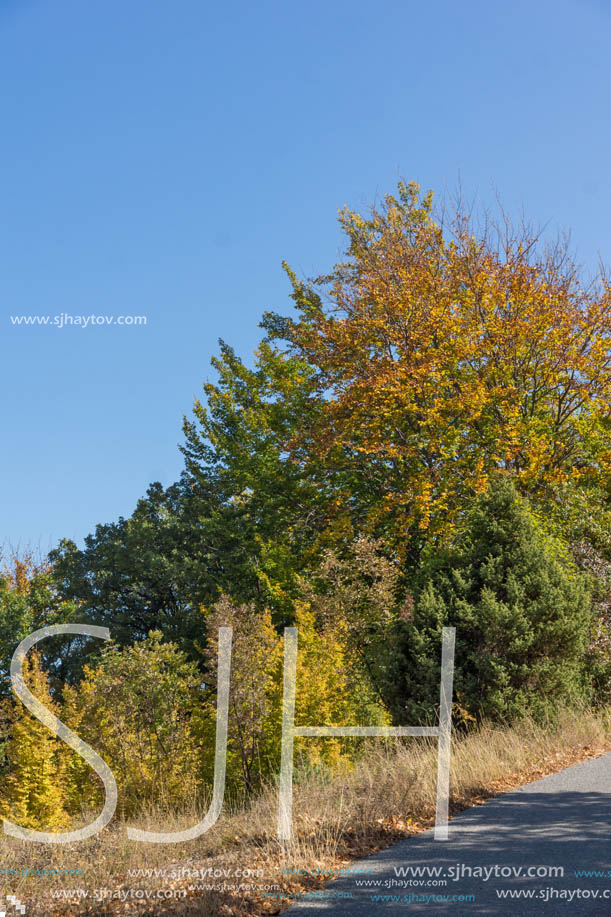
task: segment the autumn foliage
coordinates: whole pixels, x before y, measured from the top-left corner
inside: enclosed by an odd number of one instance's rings
[[[313,368],[323,407],[314,424],[296,433],[293,445],[318,456],[321,461],[352,476],[367,505],[370,522],[390,521],[395,544],[408,548],[407,532],[427,532],[427,539],[451,530],[463,507],[485,489],[492,471],[505,468],[524,492],[548,495],[569,480],[578,484],[609,471],[611,401],[611,291],[605,277],[584,287],[564,245],[545,250],[529,231],[494,233],[489,225],[479,229],[459,207],[450,218],[434,217],[432,195],[420,196],[418,185],[399,185],[399,197],[389,196],[366,217],[345,209],[339,219],[348,240],[347,260],[314,284],[302,284],[293,278],[298,317],[286,324],[289,348]]]
[[[64,539],[40,565],[18,560],[0,573],[0,665],[2,781],[11,808],[24,822],[58,824],[101,802],[100,786],[83,760],[56,749],[8,699],[10,657],[20,639],[43,624],[74,620],[109,627],[113,641],[105,651],[91,641],[49,641],[30,665],[39,690],[115,769],[125,814],[148,804],[202,804],[209,796],[214,766],[218,628],[233,627],[226,796],[233,801],[256,792],[278,773],[282,706],[283,629],[298,626],[296,721],[299,725],[363,725],[436,721],[441,627],[457,626],[455,722],[555,716],[557,702],[602,705],[611,699],[611,286],[604,271],[587,283],[563,241],[549,245],[525,224],[515,230],[503,214],[497,222],[460,204],[439,206],[415,184],[402,184],[366,214],[341,210],[346,256],[327,275],[302,281],[287,267],[294,307],[288,316],[267,312],[261,323],[265,333],[250,366],[224,341],[212,362],[215,373],[184,423],[184,472],[169,488],[154,481],[129,518],[98,526],[81,547]],[[360,752],[359,740],[338,737],[296,741],[297,779],[314,769],[347,768]],[[39,799],[31,781],[37,768],[45,775]]]

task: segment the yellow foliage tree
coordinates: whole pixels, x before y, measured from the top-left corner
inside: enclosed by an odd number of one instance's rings
[[[583,285],[564,245],[546,251],[534,234],[504,226],[496,237],[489,226],[478,227],[464,210],[436,217],[431,193],[421,197],[417,184],[400,184],[398,197],[388,196],[366,216],[344,209],[339,220],[348,240],[347,261],[313,285],[300,284],[291,273],[299,318],[276,323],[293,353],[313,368],[322,407],[295,433],[291,446],[296,461],[317,459],[345,486],[343,503],[401,551],[426,538],[432,544],[451,533],[457,517],[487,485],[494,471],[506,470],[526,493],[562,500],[560,485],[579,482],[587,489],[608,466],[611,453],[611,286],[604,275],[591,285]]]
[[[388,714],[377,698],[364,672],[356,666],[345,637],[343,630],[330,624],[317,626],[315,615],[309,604],[299,602],[296,608],[295,623],[298,628],[298,647],[295,708],[295,725],[302,726],[384,725],[390,722]],[[347,761],[354,757],[362,741],[354,738],[317,738],[297,739],[295,743],[296,752],[306,766],[323,762],[336,768],[342,760]]]
[[[224,596],[207,615],[208,642],[206,652],[208,664],[210,691],[207,703],[207,778],[211,779],[214,755],[214,689],[217,660],[219,626],[233,627],[228,734],[227,776],[230,788],[250,792],[264,777],[277,775],[279,771],[283,696],[283,638],[274,629],[269,610],[259,611],[252,605],[235,606]],[[345,634],[330,621],[317,624],[315,613],[307,602],[297,602],[294,623],[298,630],[295,725],[374,725],[388,722],[387,715],[365,675],[357,666],[345,639]],[[319,738],[296,741],[296,751],[304,767],[309,767],[324,762],[330,766],[337,766],[341,759],[350,760],[358,748],[358,741],[351,739]]]
[[[8,763],[8,772],[4,782],[0,807],[3,817],[23,827],[49,831],[64,829],[69,822],[65,807],[65,795],[62,783],[62,765],[63,743],[19,702],[14,703],[11,732],[6,748]],[[47,675],[42,668],[39,655],[33,650],[24,661],[23,674],[26,685],[38,700],[51,712],[58,716],[58,707],[51,697]]]

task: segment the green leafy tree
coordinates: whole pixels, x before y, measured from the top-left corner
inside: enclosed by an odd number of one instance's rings
[[[202,661],[198,648],[205,639],[200,604],[214,602],[224,588],[242,589],[249,596],[256,587],[256,579],[248,548],[249,538],[244,536],[243,511],[222,499],[213,478],[202,475],[198,479],[186,478],[166,489],[157,483],[151,485],[131,516],[110,524],[98,525],[81,550],[72,542],[65,539],[50,555],[57,589],[64,597],[79,600],[81,621],[109,627],[113,640],[124,646],[145,638],[151,629],[157,629],[191,658]],[[78,679],[84,660],[101,652],[99,645],[92,641],[82,642],[71,656],[69,678],[73,682]]]
[[[51,564],[46,561],[36,561],[30,553],[22,556],[13,554],[0,569],[0,697],[7,697],[11,694],[10,673],[10,662],[16,648],[22,639],[41,627],[68,622],[78,618],[79,606],[74,597],[62,594],[58,589]],[[43,663],[54,680],[62,677],[64,666],[70,651],[70,640],[65,638],[49,638],[41,645]]]
[[[211,478],[217,482],[219,496],[223,506],[230,507],[240,528],[236,530],[249,571],[223,588],[238,601],[253,601],[259,608],[270,607],[276,623],[289,621],[298,590],[296,576],[324,541],[330,501],[334,496],[315,464],[310,464],[306,455],[299,458],[290,453],[289,446],[301,424],[319,410],[319,400],[314,390],[311,370],[304,361],[284,355],[265,339],[257,350],[254,369],[249,369],[222,340],[220,355],[212,360],[218,379],[205,385],[206,402],[195,400],[193,419],[184,423],[185,443],[183,448],[188,476],[196,485]]]

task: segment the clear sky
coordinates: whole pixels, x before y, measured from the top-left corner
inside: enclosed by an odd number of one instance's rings
[[[289,311],[288,284],[279,264],[285,258],[301,275],[327,270],[341,253],[336,209],[345,204],[362,207],[394,187],[399,176],[441,191],[461,181],[465,191],[490,202],[496,188],[509,211],[525,210],[535,221],[572,229],[573,242],[586,265],[610,258],[611,3],[582,0],[372,2],[333,0],[205,3],[199,0],[0,0],[0,368],[2,403],[0,470],[0,542],[46,550],[63,535],[80,541],[98,523],[129,514],[151,480],[170,484],[180,473],[181,420],[198,394],[221,336],[248,358],[259,339],[258,321],[263,310]],[[10,316],[147,316],[147,326],[16,326]]]

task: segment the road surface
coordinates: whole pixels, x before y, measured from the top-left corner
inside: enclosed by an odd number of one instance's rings
[[[478,914],[512,915],[611,914],[611,753],[564,770],[461,813],[451,820],[448,841],[433,841],[432,830],[407,839],[379,853],[345,867],[352,872],[326,884],[319,894],[334,896],[298,901],[287,913],[293,917],[363,917],[372,915],[427,914],[469,915]],[[600,876],[575,875],[585,871],[600,872]]]

